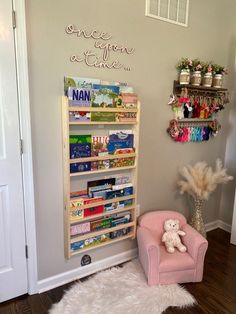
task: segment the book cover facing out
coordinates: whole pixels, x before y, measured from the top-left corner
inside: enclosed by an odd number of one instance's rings
[[[91,115],[91,121],[96,122],[115,122],[116,120],[116,113],[112,112],[92,112]]]
[[[119,95],[120,90],[119,86],[93,84],[93,91],[91,97],[91,106],[94,107],[104,107],[102,108],[110,107],[114,108],[117,107],[117,104],[121,103],[123,99]]]
[[[85,88],[81,88],[69,87],[68,90],[68,96],[69,106],[77,106],[86,107],[90,107],[91,99],[92,89]]]
[[[134,144],[134,135],[132,134],[128,134],[124,132],[120,131],[122,132],[119,132],[112,134],[109,135],[109,142],[107,146],[109,153],[113,153],[116,151],[114,150],[125,148],[133,148]]]
[[[70,158],[72,159],[77,158],[90,157],[91,155],[91,135],[70,135],[69,139],[70,145]]]
[[[68,96],[68,91],[69,87],[78,88],[84,88],[91,89],[94,83],[95,84],[100,84],[101,81],[98,79],[91,78],[75,77],[70,77],[66,76],[65,78],[64,76],[64,90],[65,96]]]

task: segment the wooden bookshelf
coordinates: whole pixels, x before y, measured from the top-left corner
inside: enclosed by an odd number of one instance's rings
[[[69,107],[67,97],[63,97],[62,102],[63,157],[64,181],[64,223],[65,235],[64,239],[65,255],[67,259],[73,256],[108,245],[129,239],[134,239],[136,235],[137,192],[137,176],[139,133],[140,105],[139,101],[136,108],[122,108],[78,107],[77,106]],[[71,159],[70,156],[69,136],[77,131],[77,134],[84,134],[84,128],[80,128],[85,124],[87,134],[89,134],[89,126],[94,125],[95,127],[91,128],[92,133],[96,132],[96,126],[99,130],[101,135],[101,129],[98,125],[124,125],[123,129],[131,128],[135,138],[135,150],[133,153],[99,156]],[[71,208],[70,202],[80,198],[70,198],[71,186],[71,180],[82,180],[86,186],[87,181],[93,180],[93,176],[104,174],[106,178],[108,173],[110,177],[116,177],[115,173],[127,173],[127,171],[130,173],[133,187],[134,187],[135,193],[131,195],[109,199],[84,205],[79,207]],[[110,216],[129,211],[131,218],[130,222],[121,224],[113,227],[74,236],[70,236],[70,228],[75,225],[101,219]],[[94,112],[110,112],[121,113],[125,112],[136,113],[136,121],[117,121],[111,122],[85,121],[69,121],[69,111]],[[103,161],[106,160],[123,159],[124,158],[134,158],[134,165],[130,166],[109,168],[89,171],[70,173],[70,165],[74,163]],[[86,217],[76,219],[76,218],[71,219],[71,212],[78,210],[82,210],[108,204],[124,201],[132,199],[132,204],[127,205],[122,208],[115,208],[114,210],[106,211]],[[128,234],[115,238],[109,238],[105,241],[95,245],[76,250],[71,250],[71,244],[108,233],[124,229],[125,228],[131,228]],[[108,132],[106,127],[102,132]]]

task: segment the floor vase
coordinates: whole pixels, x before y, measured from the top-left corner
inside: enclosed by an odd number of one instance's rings
[[[203,200],[197,198],[195,199],[194,200],[194,208],[192,216],[191,223],[192,227],[198,231],[202,236],[206,238],[206,231],[204,221],[203,223],[202,213],[204,202]]]

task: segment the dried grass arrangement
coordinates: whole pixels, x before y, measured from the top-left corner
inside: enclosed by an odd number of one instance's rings
[[[192,226],[197,230],[205,237],[206,237],[205,225],[204,225],[202,217],[202,212],[203,202],[209,199],[210,194],[215,190],[218,184],[226,183],[234,178],[226,173],[227,169],[223,167],[221,160],[217,159],[214,171],[205,161],[199,162],[192,166],[188,165],[184,167],[180,170],[180,174],[183,178],[177,182],[180,189],[180,194],[187,193],[193,197],[195,204],[195,206],[191,222]]]

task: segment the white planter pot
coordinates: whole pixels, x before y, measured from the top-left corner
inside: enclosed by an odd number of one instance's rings
[[[215,74],[215,76],[213,78],[213,87],[218,88],[222,88],[223,82],[223,75],[221,74]]]
[[[197,71],[193,72],[193,73],[191,77],[191,85],[198,86],[201,84],[201,71]]]
[[[205,73],[205,75],[203,77],[203,84],[201,84],[205,87],[211,87],[212,85],[212,73],[208,72],[209,73]]]
[[[188,70],[181,70],[180,74],[179,75],[179,84],[189,84],[190,80],[190,71]]]

